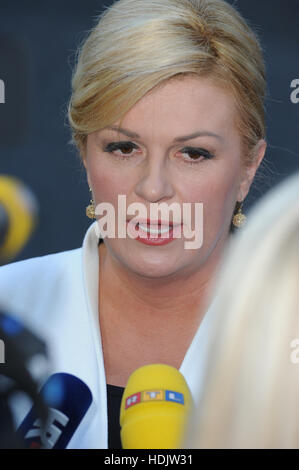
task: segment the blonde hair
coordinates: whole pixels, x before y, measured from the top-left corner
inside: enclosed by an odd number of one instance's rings
[[[72,134],[72,141],[83,158],[88,134],[106,127],[123,118],[130,108],[148,92],[165,81],[187,75],[207,76],[231,91],[235,99],[239,118],[237,124],[244,146],[244,160],[250,163],[251,157],[250,152],[261,138],[265,136],[265,117],[264,102],[266,86],[265,81],[265,68],[261,47],[255,34],[236,10],[223,0],[118,0],[100,15],[94,27],[78,49],[72,80],[72,93],[68,106],[68,118]]]
[[[298,345],[299,341],[299,206],[298,198],[299,177],[298,173],[269,192],[253,210],[246,230],[233,239],[219,274],[219,284],[211,320],[211,332],[207,360],[207,372],[202,384],[202,394],[198,401],[198,412],[191,423],[186,442],[187,448],[299,448],[299,407],[298,403],[299,383]]]

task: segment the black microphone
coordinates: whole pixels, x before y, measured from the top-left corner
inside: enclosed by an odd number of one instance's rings
[[[91,404],[92,400],[92,396],[91,392],[85,383],[78,378],[70,374],[64,373],[58,373],[51,376],[44,385],[39,393],[42,399],[48,406],[48,418],[45,425],[40,421],[35,405],[31,410],[18,429],[17,434],[23,439],[26,448],[35,449],[65,449],[85,415]]]
[[[39,398],[37,382],[44,380],[46,373],[48,376],[47,351],[45,343],[33,333],[17,318],[0,311],[0,449],[9,448],[24,448],[23,444],[16,434],[9,402],[16,392],[23,392],[34,402],[39,417],[45,422],[48,415],[48,410],[46,404]]]

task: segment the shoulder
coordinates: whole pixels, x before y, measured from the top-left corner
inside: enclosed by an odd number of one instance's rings
[[[45,310],[46,303],[53,305],[54,301],[61,297],[61,292],[65,291],[65,287],[69,285],[73,286],[77,279],[81,277],[81,260],[82,248],[37,257],[11,263],[0,267],[0,310],[9,313],[15,314],[22,317],[30,312],[30,316],[34,311]]]
[[[11,263],[0,267],[0,287],[8,286],[12,282],[15,284],[17,280],[23,285],[30,282],[34,279],[39,280],[41,275],[43,277],[49,277],[57,274],[61,270],[65,269],[69,264],[80,258],[82,249],[78,248],[79,249],[65,251],[61,252],[28,259]]]

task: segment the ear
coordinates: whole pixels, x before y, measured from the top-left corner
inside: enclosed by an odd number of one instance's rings
[[[83,164],[85,168],[86,171],[87,169],[87,167],[86,154],[81,151],[80,152],[80,157]]]
[[[90,182],[88,168],[86,156],[86,154],[82,152],[80,152],[80,155],[82,163],[85,169],[86,173],[87,182],[89,186],[89,188],[91,187]]]
[[[243,176],[241,182],[238,195],[238,201],[240,202],[244,201],[247,196],[256,173],[265,155],[267,144],[265,140],[261,139],[256,145],[253,151],[253,159],[251,164],[245,168]]]

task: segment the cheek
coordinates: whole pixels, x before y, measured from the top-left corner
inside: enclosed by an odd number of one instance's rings
[[[129,192],[130,182],[127,178],[123,178],[120,171],[111,167],[103,162],[103,163],[91,166],[90,166],[89,170],[90,180],[93,190],[95,201],[97,203],[103,202],[107,202],[116,203],[118,199],[118,195],[127,195]]]
[[[238,180],[238,169],[234,170],[233,167],[231,171],[226,170],[222,171],[213,172],[213,174],[206,173],[188,185],[184,193],[184,200],[191,202],[203,202],[203,213],[204,233],[209,237],[220,231],[223,226],[230,224],[231,218],[236,202],[239,187]]]

